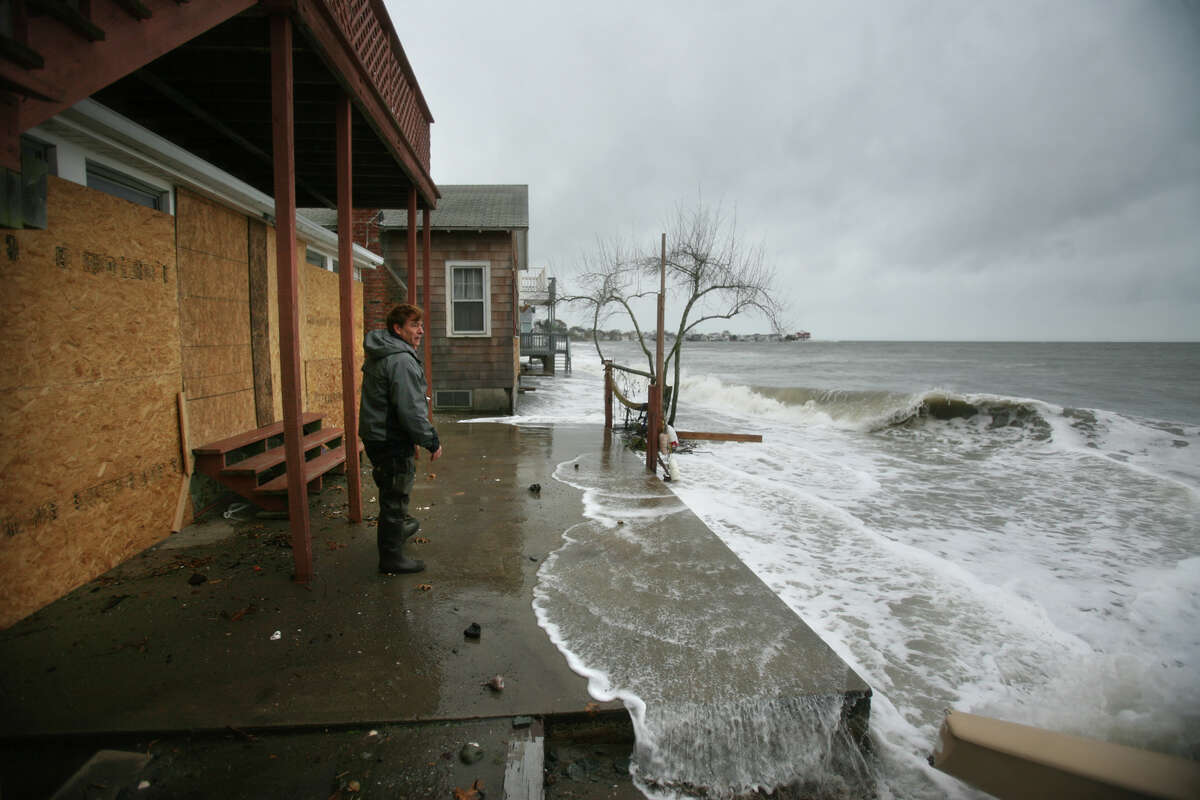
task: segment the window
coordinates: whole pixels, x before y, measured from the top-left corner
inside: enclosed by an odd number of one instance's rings
[[[447,262],[447,315],[449,322],[448,336],[490,336],[490,266],[488,262]]]
[[[162,189],[143,182],[116,170],[88,161],[86,165],[86,179],[88,187],[160,211],[167,211],[167,193]]]

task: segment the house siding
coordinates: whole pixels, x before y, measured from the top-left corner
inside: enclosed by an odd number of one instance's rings
[[[517,382],[515,325],[516,314],[513,234],[507,231],[437,231],[431,231],[429,312],[425,327],[430,340],[434,390],[498,390],[504,392],[504,408],[497,408],[498,391],[477,393],[474,411],[512,411]],[[490,336],[449,336],[446,309],[446,264],[455,261],[488,262],[490,266]],[[404,279],[408,275],[406,231],[385,231],[383,246],[385,261],[394,273]],[[388,310],[397,302],[406,302],[406,295],[386,270],[378,270],[388,284],[379,303]],[[427,307],[421,288],[421,253],[418,247],[418,306]]]

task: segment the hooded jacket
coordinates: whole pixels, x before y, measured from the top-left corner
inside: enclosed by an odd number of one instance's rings
[[[364,443],[371,445],[387,444],[398,452],[411,452],[414,445],[420,445],[433,453],[440,447],[436,431],[428,418],[423,365],[417,352],[403,339],[388,330],[371,330],[364,337],[365,357],[359,419],[359,434]]]

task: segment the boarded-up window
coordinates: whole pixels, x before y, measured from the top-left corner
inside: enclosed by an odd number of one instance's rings
[[[158,188],[118,171],[93,162],[89,161],[86,164],[86,178],[88,187],[159,211],[166,210],[166,192]]]
[[[490,336],[489,296],[490,292],[490,268],[488,262],[448,262],[447,267],[447,285],[451,288],[447,298],[449,326],[449,336]]]

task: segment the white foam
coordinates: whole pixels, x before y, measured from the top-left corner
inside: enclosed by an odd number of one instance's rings
[[[977,406],[1021,406],[1042,419],[1001,426],[990,416],[881,427],[878,420],[938,393],[893,394],[878,415],[780,402],[750,389],[735,373],[716,378],[695,361],[683,378],[679,428],[763,433],[762,445],[700,442],[696,452],[677,454],[682,478],[671,487],[775,592],[829,643],[874,689],[871,726],[883,772],[877,791],[881,797],[976,797],[975,793],[926,766],[944,707],[955,708],[1193,757],[1200,755],[1200,634],[1200,428],[993,394],[940,392]],[[568,658],[598,699],[622,699],[645,737],[655,676],[642,670],[638,692],[616,686],[600,655],[579,645],[589,631],[564,632],[540,611],[539,621],[560,647],[579,647]],[[611,534],[619,521],[631,547],[640,527],[671,506],[647,510],[639,493],[603,485],[570,469],[556,471],[584,490],[588,522]],[[601,419],[599,371],[588,369],[575,384],[541,382],[534,420]]]

